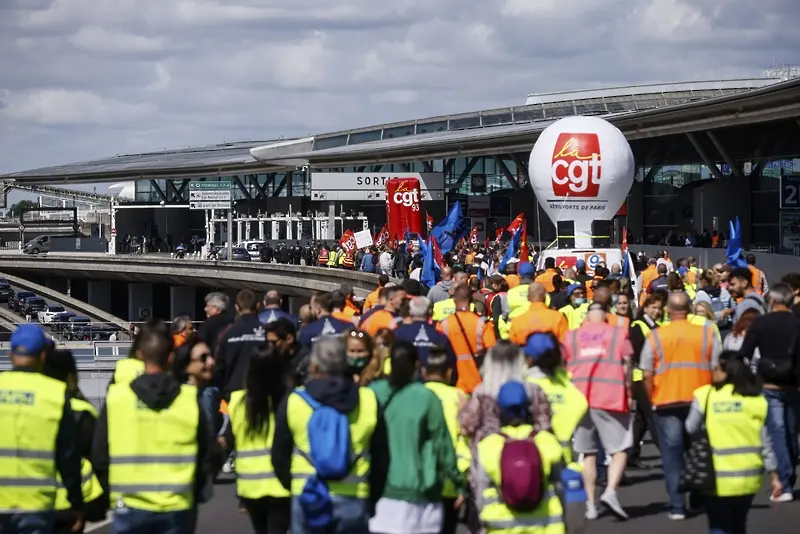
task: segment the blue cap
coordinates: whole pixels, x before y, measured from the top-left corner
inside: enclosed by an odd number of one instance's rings
[[[566,291],[567,297],[570,297],[573,292],[577,289],[583,288],[584,286],[583,285],[578,283],[573,283],[575,284],[571,284],[568,286]]]
[[[20,324],[12,334],[10,340],[12,354],[23,356],[39,356],[43,351],[47,344],[47,339],[41,327],[33,324]]]
[[[678,272],[680,276],[685,276],[688,272],[688,268],[683,266],[681,266],[680,268],[679,266]]]
[[[528,407],[530,403],[524,384],[519,381],[509,381],[501,386],[497,396],[497,404],[501,411],[515,415],[523,413]]]
[[[536,361],[540,355],[556,347],[551,336],[544,333],[538,332],[530,335],[527,340],[526,344],[523,348],[524,354]]]
[[[519,263],[517,269],[517,274],[521,277],[529,277],[535,275],[535,270],[532,264],[526,262],[524,263]]]
[[[586,266],[585,260],[581,259],[578,259],[576,262],[576,268],[581,269],[581,268],[585,268]]]

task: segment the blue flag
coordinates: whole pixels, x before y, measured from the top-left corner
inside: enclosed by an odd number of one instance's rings
[[[434,257],[434,248],[432,242],[427,244],[425,251],[423,266],[420,275],[420,282],[430,288],[436,285],[439,275],[439,268]]]
[[[729,221],[730,233],[726,254],[727,252],[727,263],[733,267],[746,267],[748,266],[743,253],[741,245],[741,230],[738,215],[735,220],[735,226],[733,221]]]
[[[522,234],[522,227],[519,227],[512,237],[504,255],[499,266],[499,270],[502,274],[504,272],[507,264],[510,260],[516,256],[516,250],[519,244],[520,238]]]
[[[421,254],[423,258],[425,258],[427,254],[427,250],[428,246],[427,245],[422,239],[419,235],[417,240],[418,244],[419,252]]]
[[[407,226],[405,234],[406,249],[406,253],[409,253],[411,249],[411,238],[408,226]]]
[[[454,248],[461,238],[466,235],[466,231],[463,225],[463,219],[460,201],[456,201],[451,207],[445,220],[440,223],[433,228],[432,234],[436,239],[442,254],[446,254]]]
[[[621,275],[624,277],[629,278],[629,272],[630,268],[629,259],[629,253],[627,250],[623,252],[622,264]]]

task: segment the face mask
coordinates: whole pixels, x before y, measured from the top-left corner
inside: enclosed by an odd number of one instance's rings
[[[615,307],[618,302],[619,298],[618,295],[612,295],[612,305]]]
[[[587,300],[586,298],[577,298],[573,299],[574,306],[579,306],[584,304],[588,301]]]
[[[353,372],[357,373],[363,370],[369,362],[370,358],[365,356],[366,357],[349,357],[348,355],[347,360],[348,366]]]

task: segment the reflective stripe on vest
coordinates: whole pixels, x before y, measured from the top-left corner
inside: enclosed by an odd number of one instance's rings
[[[671,354],[668,362],[663,346],[662,337],[670,329],[687,326],[694,327],[700,327],[687,322],[676,323],[672,322],[657,329],[651,331],[648,339],[653,351],[653,366],[654,376],[652,400],[654,407],[678,403],[690,403],[696,389],[710,383],[712,379],[711,357],[714,335],[709,323],[702,326],[702,340],[699,352],[695,347],[680,347]],[[696,340],[689,339],[681,332],[680,336],[680,343],[691,343]]]
[[[349,497],[365,498],[369,496],[368,476],[370,468],[370,458],[367,454],[378,419],[378,401],[373,391],[362,386],[359,390],[359,406],[349,413],[351,442],[354,455],[356,459],[350,474],[342,481],[328,481],[328,487],[331,494]],[[316,472],[308,459],[309,452],[308,423],[313,412],[307,402],[294,392],[287,397],[287,418],[295,446],[291,460],[292,495],[301,495],[306,480]]]
[[[198,426],[200,414],[196,388],[183,385],[178,395],[169,407],[158,411],[149,409],[129,387],[114,384],[109,389],[106,403],[108,420],[109,474],[112,502],[116,501],[129,508],[155,512],[177,511],[190,509],[194,504],[194,489],[198,444]]]
[[[632,323],[632,326],[638,326],[642,333],[645,341],[651,329],[643,320],[637,320]],[[632,380],[635,382],[639,382],[643,380],[643,371],[638,368],[634,368],[632,372]]]
[[[497,434],[493,434],[481,440],[477,447],[479,464],[491,482],[476,501],[479,506],[479,519],[492,532],[504,531],[521,532],[528,534],[564,534],[563,508],[560,500],[549,482],[552,466],[562,462],[562,450],[553,434],[546,432],[540,432],[533,438],[542,457],[543,479],[548,485],[545,490],[545,497],[536,509],[530,512],[511,511],[504,503],[497,489],[501,483],[500,459],[505,440]],[[502,431],[514,439],[522,439],[530,434],[533,428],[529,424],[518,427],[503,427]]]
[[[718,389],[712,386],[706,386],[697,390],[694,397],[703,411],[708,399],[708,413],[705,418],[710,443],[712,447],[713,461],[716,478],[716,496],[727,497],[750,495],[758,492],[762,485],[764,467],[762,455],[762,437],[761,432],[767,417],[768,405],[766,399],[762,396],[745,397],[734,393],[732,385],[728,384]]]
[[[273,412],[271,410],[267,423],[268,429],[255,434],[250,432],[246,414],[246,391],[240,390],[232,392],[229,405],[229,414],[231,426],[235,441],[237,495],[243,498],[252,499],[258,499],[264,497],[290,497],[289,493],[276,478],[271,458],[271,449],[274,438],[275,424]]]
[[[117,361],[114,374],[114,384],[128,385],[139,376],[144,373],[144,362],[135,358],[128,357]]]
[[[56,496],[56,476],[55,451],[57,436],[64,410],[66,387],[64,383],[35,372],[12,371],[0,372],[0,514],[9,513],[47,511],[53,509]]]
[[[84,502],[88,503],[103,496],[103,489],[94,473],[92,465],[87,458],[82,458],[81,463],[81,485]],[[57,478],[57,493],[55,507],[56,510],[66,510],[71,508],[68,498],[67,490],[63,485],[60,475]],[[83,412],[89,413],[95,419],[97,419],[97,412],[92,404],[81,399],[70,398],[71,409],[75,415]]]
[[[591,408],[615,411],[627,411],[628,407],[624,362],[618,358],[616,348],[621,329],[614,327],[609,341],[605,334],[603,339],[604,347],[590,347],[596,350],[600,349],[600,353],[590,354],[583,358],[580,353],[588,348],[579,346],[580,329],[570,333],[571,339],[572,361],[568,364],[573,384],[585,395]]]

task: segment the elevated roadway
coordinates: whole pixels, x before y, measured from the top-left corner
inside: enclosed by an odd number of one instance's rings
[[[0,252],[0,272],[9,274],[17,280],[21,277],[34,275],[39,277],[119,280],[134,283],[142,282],[235,289],[247,288],[258,291],[273,288],[288,296],[310,296],[316,292],[337,290],[343,283],[352,286],[357,296],[365,296],[376,288],[376,275],[340,269],[254,262],[220,261],[188,258],[180,260],[157,255],[126,256],[97,253],[51,253],[35,256],[22,254],[15,251]],[[71,299],[70,305],[89,311],[89,305]],[[96,313],[105,313],[95,307]],[[111,319],[103,319],[107,322],[116,322]],[[43,292],[48,289],[38,285]]]

